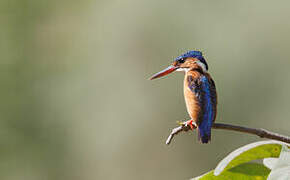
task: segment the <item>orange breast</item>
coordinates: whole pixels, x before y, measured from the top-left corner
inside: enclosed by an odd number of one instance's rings
[[[187,110],[190,117],[191,117],[194,122],[198,123],[198,116],[201,110],[195,95],[194,92],[191,91],[188,85],[187,77],[189,74],[193,76],[194,77],[198,76],[200,74],[193,72],[189,72],[185,75],[184,82],[184,94]]]

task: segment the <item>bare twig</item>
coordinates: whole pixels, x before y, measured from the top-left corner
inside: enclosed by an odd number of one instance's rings
[[[290,143],[290,137],[282,135],[262,129],[251,128],[233,125],[227,124],[218,123],[214,123],[212,126],[213,129],[220,129],[236,131],[245,133],[252,134],[256,135],[262,138],[265,138],[277,140],[288,143]],[[185,125],[185,123],[182,124],[182,125],[173,129],[166,141],[166,145],[167,143],[169,145],[174,136],[183,131],[187,131],[190,130],[190,127]]]

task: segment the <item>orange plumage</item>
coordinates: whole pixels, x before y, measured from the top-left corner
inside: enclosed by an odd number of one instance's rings
[[[212,125],[216,118],[217,108],[217,96],[216,91],[215,84],[211,77],[208,73],[208,66],[201,52],[199,51],[190,51],[176,58],[174,62],[169,67],[158,73],[152,76],[151,79],[159,78],[175,71],[185,71],[184,86],[184,93],[185,101],[188,113],[191,119],[185,123],[189,125],[193,128],[193,124],[197,125],[199,136],[199,140],[203,143],[208,143],[211,138],[211,129]]]

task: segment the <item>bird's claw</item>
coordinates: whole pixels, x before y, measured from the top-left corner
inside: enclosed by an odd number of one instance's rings
[[[183,123],[185,127],[186,126],[190,126],[191,130],[193,130],[197,128],[197,124],[192,120],[189,120]]]
[[[187,121],[176,121],[178,125],[188,127],[186,126],[190,126],[191,130],[193,130],[197,128],[197,126],[196,122],[192,121],[194,120],[189,120]]]

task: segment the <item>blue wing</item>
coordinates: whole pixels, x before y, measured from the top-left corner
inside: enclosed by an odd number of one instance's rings
[[[199,76],[201,77],[195,78],[195,79],[190,76],[188,78],[189,88],[190,88],[192,92],[194,92],[197,98],[201,110],[198,116],[198,122],[199,138],[202,142],[203,143],[207,143],[211,138],[211,130],[212,124],[215,119],[216,113],[216,106],[217,102],[215,85],[213,81],[210,77],[203,75]]]

